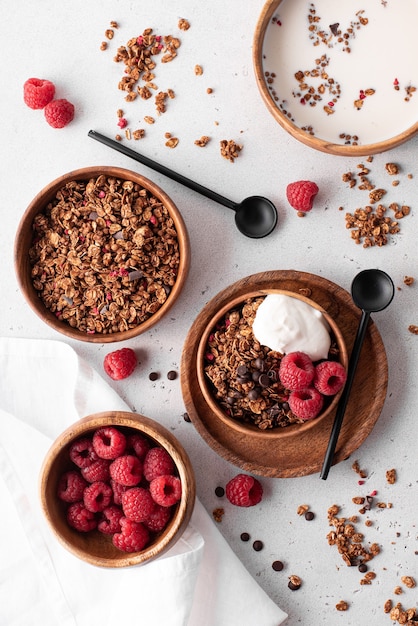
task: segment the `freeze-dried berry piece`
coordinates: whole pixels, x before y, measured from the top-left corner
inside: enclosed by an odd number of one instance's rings
[[[83,501],[86,508],[94,513],[102,511],[111,504],[113,492],[109,484],[102,481],[97,481],[88,486],[84,491],[83,497]]]
[[[83,477],[90,483],[101,481],[105,482],[109,480],[110,476],[109,467],[110,463],[106,460],[97,458],[97,460],[87,467],[81,469],[81,473]]]
[[[315,367],[315,375],[313,383],[316,389],[322,394],[328,396],[332,396],[338,393],[344,385],[346,381],[347,375],[345,367],[340,363],[336,361],[323,361]]]
[[[57,129],[62,128],[69,124],[73,120],[75,109],[72,103],[65,99],[59,99],[55,100],[51,100],[44,108],[45,119],[50,126]]]
[[[156,504],[153,511],[143,523],[150,531],[155,532],[159,532],[163,530],[166,526],[171,518],[172,514],[170,507],[166,507]]]
[[[303,420],[307,420],[312,419],[318,416],[322,409],[324,401],[322,394],[313,387],[298,391],[294,391],[289,395],[288,402],[290,409],[295,416]]]
[[[91,438],[86,437],[82,437],[73,442],[70,447],[69,451],[69,455],[71,460],[76,466],[80,468],[84,468],[89,467],[92,463],[98,459],[93,447]]]
[[[310,357],[306,354],[299,351],[286,354],[281,360],[279,370],[279,377],[282,384],[285,388],[294,391],[301,390],[309,387],[313,380],[315,373],[315,367]]]
[[[75,529],[80,532],[88,532],[96,528],[97,524],[97,521],[94,513],[90,511],[85,507],[83,502],[77,502],[70,505],[67,511],[67,521],[69,525]]]
[[[125,491],[131,487],[129,487],[121,484],[117,482],[111,478],[110,480],[110,484],[112,488],[113,494],[113,500],[116,505],[121,505],[122,503],[122,496]]]
[[[308,212],[312,209],[314,200],[319,190],[318,186],[313,182],[304,180],[300,180],[289,184],[286,189],[286,193],[289,203],[295,210],[303,212]]]
[[[158,504],[165,507],[169,507],[175,504],[180,500],[182,492],[181,483],[180,479],[178,477],[171,475],[166,475],[164,476],[160,476],[152,480],[149,487],[152,498]]]
[[[121,532],[120,520],[123,516],[123,513],[120,507],[115,505],[112,505],[105,508],[102,512],[102,516],[98,524],[97,529],[104,534],[113,535],[114,533]]]
[[[144,476],[148,482],[150,482],[159,476],[173,474],[175,469],[175,464],[169,453],[164,448],[158,447],[152,447],[145,456],[143,467]]]
[[[133,451],[140,460],[143,461],[151,445],[147,438],[138,433],[135,433],[128,435],[127,442],[127,447],[130,451],[132,449]]]
[[[137,364],[137,358],[135,352],[130,348],[123,348],[107,354],[104,359],[104,363],[103,364],[105,372],[114,380],[121,380],[130,376],[133,372]]]
[[[141,487],[135,487],[126,490],[122,496],[122,509],[125,516],[129,519],[136,522],[144,522],[152,513],[155,507],[155,503],[149,490]]]
[[[229,501],[236,506],[247,507],[253,506],[257,504],[262,500],[263,492],[263,488],[260,482],[252,476],[240,473],[229,481],[226,486],[226,495]]]
[[[64,473],[60,478],[58,485],[57,493],[59,498],[64,501],[70,503],[81,501],[83,498],[84,489],[88,486],[88,482],[83,478],[78,470],[71,470]]]
[[[92,441],[93,447],[97,455],[101,458],[114,460],[125,452],[126,444],[126,436],[118,429],[111,426],[106,426],[95,430]]]
[[[135,522],[124,517],[120,518],[121,532],[113,535],[112,540],[113,544],[119,549],[125,552],[131,553],[140,551],[144,549],[148,543],[150,537],[148,529],[141,523]]]
[[[42,109],[53,99],[55,92],[55,86],[51,81],[43,79],[33,78],[29,78],[24,84],[23,90],[24,92],[24,101],[29,108],[34,109]]]
[[[110,475],[112,479],[121,484],[130,487],[136,486],[141,480],[143,473],[143,465],[137,457],[133,455],[123,455],[114,460],[110,465]]]

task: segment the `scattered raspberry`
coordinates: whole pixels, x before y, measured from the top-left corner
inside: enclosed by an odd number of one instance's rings
[[[64,501],[70,503],[81,501],[83,498],[83,494],[84,490],[88,485],[87,481],[82,477],[78,471],[71,470],[64,473],[59,480],[57,492],[59,498]]]
[[[94,513],[85,508],[84,504],[82,502],[78,502],[70,505],[67,511],[67,520],[69,525],[78,531],[83,532],[88,532],[96,528],[97,522]]]
[[[114,380],[120,380],[126,378],[132,374],[137,364],[137,358],[135,352],[130,348],[123,348],[107,354],[104,359],[104,371]]]
[[[23,87],[24,95],[24,101],[29,108],[34,109],[42,109],[53,99],[55,92],[55,87],[53,83],[48,80],[35,78],[30,78],[25,82]]]
[[[136,486],[141,480],[143,473],[143,466],[140,460],[136,456],[130,455],[124,455],[119,457],[112,462],[110,466],[110,474],[111,478],[122,485],[131,486]]]
[[[152,513],[155,507],[155,503],[149,490],[141,487],[135,487],[127,490],[125,492],[122,496],[122,509],[125,516],[129,519],[136,522],[144,522]]]
[[[309,356],[302,352],[292,352],[284,356],[281,361],[279,369],[279,378],[284,387],[292,391],[302,390],[310,386],[314,378],[315,372],[315,368]]]
[[[306,389],[298,391],[292,391],[288,399],[289,406],[293,414],[297,417],[303,420],[307,420],[312,419],[318,416],[322,409],[324,401],[322,394],[313,387],[311,387]]]
[[[154,479],[160,476],[173,474],[175,467],[174,463],[170,455],[164,448],[154,447],[149,450],[145,457],[143,467],[144,476],[149,483]]]
[[[171,475],[166,475],[164,476],[160,476],[152,480],[149,487],[151,495],[155,502],[160,505],[166,507],[170,507],[180,500],[182,491],[181,486],[181,482],[178,477]]]
[[[98,459],[89,466],[81,469],[81,473],[83,477],[90,483],[101,481],[105,482],[109,480],[110,476],[109,468],[110,462],[104,459]]]
[[[315,182],[303,180],[291,183],[287,187],[286,192],[287,198],[291,206],[298,211],[309,212],[312,208],[315,196],[318,194],[319,189]]]
[[[83,496],[84,507],[94,513],[102,511],[110,505],[113,495],[112,487],[103,481],[92,482],[85,490]]]
[[[123,512],[119,506],[112,505],[102,510],[102,517],[99,522],[97,528],[101,533],[112,535],[121,531],[120,521],[123,516]]]
[[[159,532],[163,530],[166,526],[172,515],[171,507],[166,507],[159,505],[155,503],[154,510],[143,523],[150,531],[155,532]]]
[[[47,123],[54,128],[62,128],[69,124],[74,119],[74,105],[65,99],[57,99],[49,102],[45,107],[44,112]]]
[[[255,478],[249,475],[243,474],[238,474],[227,483],[225,491],[228,499],[231,503],[237,506],[246,507],[254,506],[262,500],[263,490],[261,483]]]
[[[149,531],[143,524],[132,521],[122,517],[120,520],[121,529],[122,529],[120,533],[115,533],[112,538],[113,545],[121,550],[130,553],[140,551],[146,546],[149,540]]]
[[[127,441],[127,448],[132,449],[138,458],[143,461],[147,453],[150,448],[150,443],[148,439],[137,433],[135,433],[128,436]]]
[[[94,450],[99,457],[105,459],[115,459],[120,456],[125,452],[126,444],[126,437],[121,431],[114,427],[103,427],[96,430],[93,436],[92,442]]]
[[[113,494],[113,500],[116,505],[121,505],[122,503],[122,497],[123,493],[130,487],[123,485],[117,482],[112,479],[110,479],[110,484],[112,488]]]
[[[98,459],[97,455],[94,451],[91,439],[86,437],[84,437],[77,440],[70,446],[69,455],[71,460],[76,466],[80,468],[84,468],[89,467],[92,463]]]
[[[314,386],[322,395],[331,396],[336,394],[341,390],[345,383],[347,376],[346,370],[342,364],[336,361],[323,361],[317,365],[315,369]]]

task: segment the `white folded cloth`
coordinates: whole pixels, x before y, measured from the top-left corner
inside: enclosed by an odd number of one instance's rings
[[[59,544],[44,520],[38,497],[38,480],[41,463],[52,442],[60,432],[83,416],[105,410],[131,410],[98,373],[82,360],[70,346],[61,341],[0,338],[0,499],[1,503],[0,534],[0,624],[6,626],[85,626],[124,624],[155,626],[278,626],[288,617],[263,591],[235,555],[198,499],[190,523],[180,540],[165,555],[146,565],[121,569],[99,568],[81,561]]]

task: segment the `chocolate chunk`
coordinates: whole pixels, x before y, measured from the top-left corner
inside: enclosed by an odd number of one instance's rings
[[[258,381],[261,387],[268,387],[270,384],[270,379],[268,375],[266,374],[261,374]]]
[[[308,521],[310,521],[314,519],[315,515],[312,511],[307,511],[305,514],[305,519]]]
[[[244,365],[239,365],[236,372],[238,377],[246,377],[248,373],[247,367]]]
[[[149,375],[149,380],[154,381],[155,381],[159,378],[159,374],[156,372],[151,372]]]
[[[247,542],[250,540],[250,535],[246,532],[242,532],[244,533],[241,533],[240,537],[242,541]]]
[[[217,497],[223,497],[225,493],[225,491],[223,487],[219,486],[215,488],[215,493]]]
[[[188,413],[186,411],[184,414],[183,412],[183,417],[184,421],[189,422],[187,423],[191,423],[191,419]]]
[[[253,543],[253,549],[256,551],[260,551],[263,549],[264,545],[262,541],[260,540],[255,540]]]
[[[279,560],[277,560],[273,562],[272,565],[273,570],[278,571],[282,571],[284,567],[284,563]]]
[[[366,564],[364,563],[362,563],[358,566],[358,570],[362,573],[364,573],[368,571],[368,568]]]
[[[170,370],[167,374],[167,378],[170,380],[175,380],[177,377],[177,372],[173,370]]]
[[[247,396],[249,400],[254,401],[252,400],[257,400],[259,396],[259,391],[256,389],[254,388],[249,391]]]
[[[331,24],[330,27],[331,33],[335,36],[339,35],[338,34],[339,23],[333,23],[335,24]]]

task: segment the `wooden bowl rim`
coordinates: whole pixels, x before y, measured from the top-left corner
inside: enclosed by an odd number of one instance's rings
[[[296,139],[309,147],[322,152],[338,156],[357,157],[381,153],[392,149],[406,142],[418,133],[418,121],[406,130],[388,139],[369,144],[351,146],[338,144],[311,136],[302,130],[281,112],[274,102],[265,82],[263,64],[263,44],[267,27],[274,13],[283,0],[266,0],[256,25],[252,48],[253,64],[257,85],[266,107],[283,129]]]
[[[249,299],[253,299],[271,294],[282,294],[303,301],[322,313],[337,341],[340,352],[340,361],[347,370],[348,364],[348,353],[345,341],[336,323],[323,307],[302,294],[295,293],[290,291],[276,288],[266,289],[255,289],[251,288],[247,293],[235,296],[227,303],[220,307],[207,324],[198,343],[196,360],[197,378],[201,392],[210,409],[216,417],[238,433],[263,438],[267,437],[275,440],[293,436],[297,434],[314,428],[335,409],[342,393],[342,389],[333,397],[330,403],[322,413],[316,419],[308,420],[301,424],[294,424],[281,428],[276,428],[263,430],[252,424],[245,424],[227,416],[216,401],[211,393],[203,365],[207,341],[209,336],[217,322],[229,311]]]
[[[70,171],[58,177],[43,187],[31,201],[20,220],[16,233],[14,247],[14,260],[15,274],[21,291],[27,303],[40,319],[58,332],[70,338],[91,343],[112,343],[131,339],[147,331],[161,320],[177,300],[183,288],[189,273],[191,250],[188,232],[183,218],[178,208],[171,198],[155,183],[141,174],[125,168],[110,166],[90,166]],[[126,180],[132,180],[147,189],[161,201],[167,209],[174,222],[178,237],[180,257],[177,279],[165,303],[153,314],[146,320],[135,328],[108,334],[102,333],[87,334],[58,320],[54,314],[46,308],[40,300],[29,276],[30,266],[27,256],[31,238],[28,229],[28,221],[32,225],[34,217],[41,212],[52,199],[59,188],[71,180],[85,180],[101,174],[117,177]],[[22,250],[26,253],[26,258],[22,258]]]
[[[44,459],[39,473],[38,488],[42,512],[49,526],[60,543],[71,553],[82,560],[99,567],[119,568],[136,565],[142,565],[160,556],[172,547],[180,539],[192,516],[196,498],[196,484],[194,472],[190,459],[183,446],[173,434],[163,425],[142,414],[126,411],[104,411],[85,416],[65,429],[53,442]],[[69,527],[66,535],[59,532],[53,518],[48,502],[48,490],[56,487],[59,477],[51,473],[60,457],[60,453],[68,447],[72,441],[105,425],[125,428],[131,428],[142,433],[166,449],[174,460],[182,485],[182,496],[172,519],[159,536],[158,541],[151,544],[142,551],[134,553],[115,552],[115,558],[90,554],[73,543],[70,538],[79,534]]]

